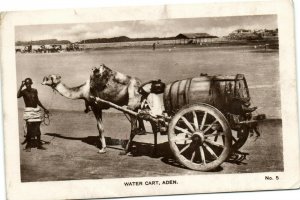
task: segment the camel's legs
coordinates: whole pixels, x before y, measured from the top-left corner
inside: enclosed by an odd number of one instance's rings
[[[101,144],[102,148],[97,152],[99,153],[105,153],[106,151],[106,143],[104,135],[104,131],[102,119],[98,119],[97,121],[97,125],[99,132],[99,137]]]
[[[131,151],[132,142],[134,137],[137,133],[137,118],[133,116],[129,117],[131,118],[131,132],[129,140],[126,146],[125,151],[126,154],[129,153],[130,149]]]
[[[128,86],[128,109],[132,110],[136,110],[140,105],[140,99],[141,97],[139,93],[138,92],[138,85],[136,81],[137,80],[131,80]],[[137,117],[133,116],[130,116],[131,120],[131,132],[128,143],[127,144],[125,150],[126,155],[131,150],[132,142],[134,137],[137,133]],[[142,127],[144,128],[143,123],[141,123]],[[143,120],[139,120],[140,124]]]
[[[93,111],[97,121],[97,126],[99,133],[99,138],[101,145],[101,149],[97,152],[100,153],[104,153],[106,152],[105,148],[106,150],[106,143],[104,135],[104,130],[102,118],[102,110],[100,109],[93,109]]]
[[[85,108],[84,112],[87,113],[90,111],[89,105],[90,106],[87,100],[83,100],[85,101]]]

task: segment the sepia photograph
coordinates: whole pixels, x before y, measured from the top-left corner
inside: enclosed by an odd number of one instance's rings
[[[5,145],[6,183],[10,199],[16,199],[29,192],[25,199],[74,199],[162,195],[283,189],[299,188],[299,144],[297,118],[297,108],[293,21],[285,23],[294,14],[287,14],[292,7],[284,0],[279,0],[274,4],[265,2],[183,5],[172,5],[145,7],[121,7],[25,12],[19,12],[3,15],[2,38],[8,38],[2,46],[3,80],[3,102]],[[279,5],[286,9],[278,10]]]
[[[283,171],[279,68],[277,15],[254,15],[246,16],[177,19],[168,20],[108,22],[79,24],[15,26],[17,83],[19,87],[18,94],[21,180],[25,182],[88,179],[181,175],[189,175],[207,173],[233,173]]]

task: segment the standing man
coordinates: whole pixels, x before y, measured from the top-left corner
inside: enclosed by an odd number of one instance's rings
[[[152,48],[153,46],[153,51],[155,51],[156,47],[156,43],[153,43]]]
[[[41,103],[39,100],[37,90],[31,87],[33,83],[31,78],[26,78],[22,83],[19,90],[18,91],[17,96],[18,98],[23,97],[25,105],[24,114],[23,118],[26,122],[27,129],[26,140],[25,140],[27,144],[26,145],[25,150],[29,152],[30,152],[32,147],[36,147],[39,149],[45,150],[46,149],[42,146],[41,137],[40,125],[42,120],[42,115],[40,107],[43,108],[45,113],[48,114],[49,112]],[[26,88],[22,90],[22,89],[25,85],[27,87]]]

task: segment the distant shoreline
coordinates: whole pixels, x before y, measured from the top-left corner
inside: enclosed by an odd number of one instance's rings
[[[168,49],[170,50],[175,49],[194,48],[217,48],[236,47],[247,48],[252,49],[256,49],[253,47],[257,46],[256,50],[265,50],[265,49],[264,46],[260,45],[246,44],[248,45],[242,44],[223,44],[221,45],[209,45],[205,46],[193,45],[165,45],[157,46],[155,51],[161,49]],[[102,47],[92,48],[88,48],[82,51],[90,51],[109,50],[118,50],[125,49],[123,50],[130,49],[148,49],[153,51],[151,47],[148,45],[145,45],[141,46],[130,46],[110,47]],[[267,48],[266,50],[276,52],[274,51],[279,51],[279,49],[275,48]]]
[[[92,51],[102,50],[127,49],[152,49],[150,50],[166,49],[179,48],[177,49],[186,48],[196,48],[219,47],[250,47],[260,49],[267,49],[278,50],[279,48],[278,40],[272,40],[266,39],[264,40],[228,40],[224,41],[204,42],[200,44],[183,44],[175,43],[168,41],[166,44],[162,41],[149,41],[127,42],[123,42],[101,43],[91,43],[79,44],[81,50],[75,51],[60,51],[63,52],[69,52]],[[33,45],[37,48],[41,45]],[[16,48],[20,48],[21,46],[16,45]],[[153,48],[154,43],[157,45]]]
[[[214,48],[219,50],[231,48],[242,48],[250,50],[253,50],[253,52],[262,53],[279,52],[279,49],[275,48],[265,48],[264,45],[242,44],[224,44],[220,45],[210,45],[206,46],[192,45],[158,45],[154,51],[151,46],[147,45],[139,46],[111,46],[91,48],[87,48],[80,51],[70,51],[72,52],[64,51],[52,53],[17,53],[18,56],[18,54],[27,55],[49,55],[62,54],[83,53],[102,51],[127,50],[147,50],[153,52],[158,52],[161,50],[166,50],[171,52],[177,49],[177,50],[182,49],[212,49]]]

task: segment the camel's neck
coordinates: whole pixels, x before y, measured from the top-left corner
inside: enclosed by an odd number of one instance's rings
[[[56,90],[63,96],[70,99],[88,99],[89,97],[89,81],[88,81],[83,84],[79,86],[70,88],[65,85],[66,84],[61,83],[57,84],[57,85],[54,89]]]

